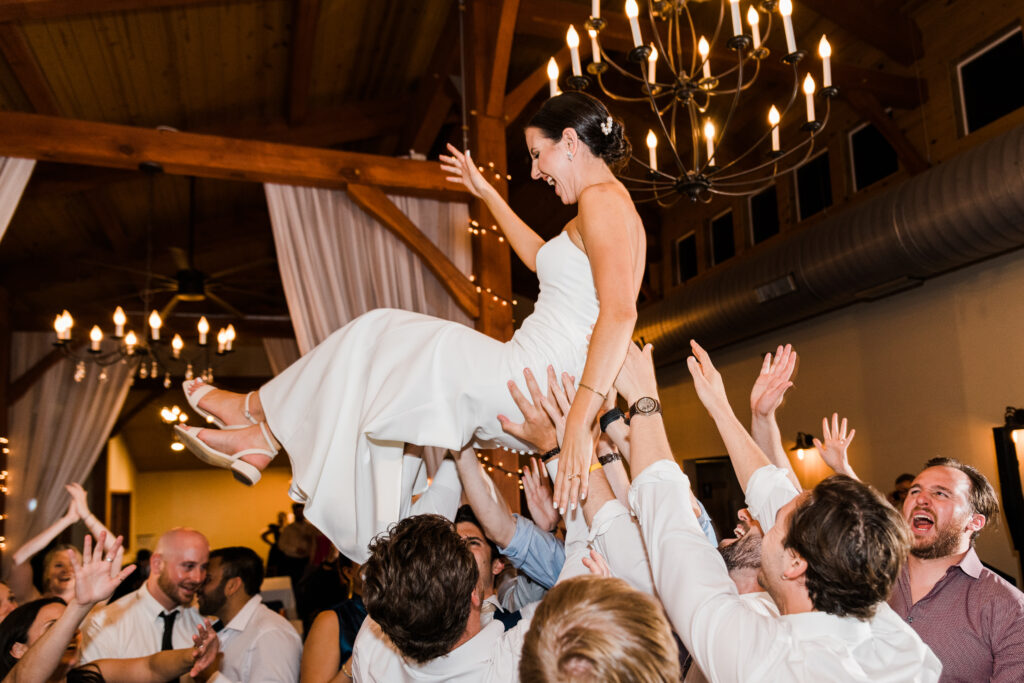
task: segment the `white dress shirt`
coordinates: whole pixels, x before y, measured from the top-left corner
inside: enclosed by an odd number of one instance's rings
[[[655,585],[673,625],[709,681],[834,681],[921,682],[938,680],[941,664],[917,635],[884,602],[879,604],[874,618],[868,621],[816,612],[774,617],[754,608],[738,594],[718,551],[707,542],[688,504],[689,481],[675,462],[661,460],[645,469],[632,483],[630,503],[638,518],[651,561]],[[748,484],[747,501],[752,511],[774,521],[773,507],[786,503],[776,482],[776,468],[769,466],[755,473]],[[791,498],[797,493],[790,484]]]
[[[151,655],[161,650],[164,628],[164,619],[159,615],[165,610],[149,591],[148,584],[99,610],[92,613],[82,628],[83,644],[82,663],[109,658],[133,658]],[[173,611],[179,612],[173,624],[172,645],[176,649],[193,647],[192,637],[202,620],[196,608],[176,607]]]
[[[257,595],[252,597],[218,634],[223,658],[219,671],[210,679],[210,683],[296,683],[299,679],[302,645],[300,636],[288,621],[262,604],[261,596]]]

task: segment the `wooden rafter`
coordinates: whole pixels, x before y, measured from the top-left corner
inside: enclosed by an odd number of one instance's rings
[[[0,27],[0,49],[27,98],[37,113],[49,115],[61,115],[60,111],[49,84],[38,63],[20,28],[10,23],[2,23]]]
[[[505,96],[503,109],[506,121],[510,124],[517,119],[525,108],[542,89],[548,87],[547,63],[539,67],[509,92]],[[564,47],[553,56],[561,72],[565,71],[570,61],[570,55],[568,47]]]
[[[0,22],[31,20],[42,20],[102,13],[194,5],[202,5],[223,4],[227,2],[250,2],[254,0],[0,0]]]
[[[356,153],[178,132],[154,130],[13,112],[0,112],[0,154],[26,158],[118,168],[137,168],[141,162],[158,162],[168,174],[334,188],[342,188],[351,182],[373,185],[402,194],[455,199],[468,197],[464,188],[447,181],[438,163],[400,159]]]
[[[346,189],[353,201],[397,236],[418,256],[462,309],[472,318],[477,318],[480,313],[480,296],[476,291],[476,287],[450,260],[379,188],[351,183]]]
[[[833,59],[832,66],[835,85],[840,88],[853,87],[873,93],[884,106],[906,109],[916,108],[928,99],[925,79],[901,76],[843,64]],[[516,32],[564,41],[566,26],[574,22],[580,22],[586,13],[586,7],[562,0],[522,0]],[[601,13],[608,23],[601,33],[600,41],[603,49],[621,53],[627,53],[633,46],[628,20],[624,13],[608,10]],[[777,82],[792,82],[793,69],[773,55],[762,61],[761,67],[764,77]],[[737,59],[732,51],[716,48],[711,54],[712,63],[733,63]]]
[[[840,26],[858,39],[877,48],[889,57],[904,65],[911,65],[923,56],[922,36],[919,28],[913,20],[900,12],[889,8],[889,3],[870,4],[859,2],[845,2],[833,0],[801,0],[802,5]]]
[[[857,113],[869,120],[895,150],[900,161],[910,174],[914,175],[928,169],[930,164],[910,141],[892,118],[886,114],[885,110],[876,97],[870,93],[858,90],[852,89],[841,91],[843,97]]]
[[[408,117],[399,145],[399,152],[404,153],[411,150],[421,153],[427,153],[438,135],[451,108],[453,101],[448,87],[450,83],[449,76],[458,59],[458,7],[454,6],[437,41],[430,64],[419,82],[409,111],[416,112],[416,116]]]
[[[509,64],[520,0],[502,0],[499,15],[496,38],[494,42],[494,52],[491,62],[491,74],[488,83],[488,93],[486,111],[489,116],[502,116]]]
[[[288,92],[287,117],[290,124],[302,122],[308,114],[309,96],[312,76],[313,60],[317,26],[320,12],[320,0],[294,0],[294,13],[291,29]]]

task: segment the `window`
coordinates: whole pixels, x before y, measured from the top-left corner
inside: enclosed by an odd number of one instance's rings
[[[774,185],[751,197],[749,203],[750,211],[752,243],[756,245],[779,233],[780,226],[779,222],[777,192]]]
[[[798,221],[804,220],[818,213],[832,205],[831,178],[829,166],[829,157],[828,152],[824,151],[804,164],[795,171],[798,212]]]
[[[849,135],[850,154],[855,192],[865,188],[897,172],[899,167],[897,153],[874,125],[870,123],[865,123],[852,130]]]
[[[733,217],[733,211],[729,210],[713,218],[710,225],[712,253],[712,264],[719,264],[735,255],[735,247]]]
[[[956,65],[960,91],[961,118],[965,132],[970,133],[1024,106],[1024,90],[1021,86],[1019,75],[1024,69],[1024,34],[1020,27],[1016,27],[965,58]]]
[[[676,284],[680,284],[696,276],[698,272],[698,265],[696,241],[696,234],[692,232],[676,240]]]

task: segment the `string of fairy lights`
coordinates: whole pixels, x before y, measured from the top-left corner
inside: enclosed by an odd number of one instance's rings
[[[0,472],[0,495],[4,501],[3,508],[4,512],[0,514],[0,522],[8,518],[6,511],[6,500],[8,493],[8,478],[9,474],[8,470],[3,468]],[[2,464],[6,468],[7,460],[10,455],[9,439],[5,436],[0,436],[0,454],[2,454]],[[5,551],[7,547],[5,535],[0,535],[0,551]]]
[[[506,468],[503,460],[496,460],[480,452],[477,452],[478,461],[485,467],[488,473],[492,473],[496,470],[501,473],[505,474],[507,478],[517,477],[518,484],[520,491],[524,488],[521,478],[523,473],[523,469],[518,467],[514,470]],[[518,458],[519,451],[515,451],[513,457]],[[521,453],[527,454],[526,450]],[[509,451],[506,447],[504,450]]]

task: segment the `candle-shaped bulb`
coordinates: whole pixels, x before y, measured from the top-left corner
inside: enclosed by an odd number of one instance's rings
[[[598,32],[593,29],[588,29],[588,34],[590,38],[593,61],[595,63],[600,63],[601,61],[600,47],[598,41]]]
[[[781,119],[779,112],[773,104],[768,112],[768,118],[771,128],[772,150],[774,152],[780,151],[780,133],[778,125]]]
[[[600,18],[600,0],[592,0],[591,17],[596,18]]]
[[[651,53],[648,59],[648,83],[654,84],[656,80],[656,69],[658,57],[658,52],[655,46],[652,43],[651,48]]]
[[[710,62],[708,56],[710,51],[710,47],[705,37],[701,36],[698,42],[698,51],[701,57],[703,64],[702,72],[705,79],[711,79],[711,73]]]
[[[581,76],[582,74],[579,52],[579,36],[573,25],[570,25],[566,35],[566,41],[570,51],[572,66],[572,71],[574,76]]]
[[[220,353],[224,352],[225,347],[226,343],[226,338],[227,334],[225,329],[221,328],[217,333],[218,351]]]
[[[547,69],[547,73],[549,80],[549,85],[550,97],[555,97],[558,93],[558,88],[557,83],[559,75],[559,67],[554,57],[551,57],[548,63]]]
[[[58,340],[59,341],[63,340],[63,318],[61,314],[57,314],[55,318],[53,326]]]
[[[154,309],[148,319],[151,330],[152,339],[156,341],[160,339],[160,333],[159,331],[162,325],[162,321],[157,311]]]
[[[180,334],[175,334],[173,338],[171,343],[172,351],[174,358],[180,358],[180,353],[184,346],[184,344]]]
[[[65,309],[61,314],[63,331],[65,340],[69,340],[71,337],[71,331],[74,324],[74,320],[70,313]]]
[[[714,139],[716,131],[713,121],[709,119],[705,122],[703,130],[706,141],[708,158],[709,164],[714,156]]]
[[[197,327],[199,334],[199,344],[204,347],[207,343],[207,337],[210,327],[208,321],[203,315],[198,322]]]
[[[100,343],[103,338],[103,334],[98,325],[94,325],[91,329],[89,335],[91,344],[90,349],[98,352],[100,349]]]
[[[629,20],[634,46],[639,47],[643,44],[638,21],[639,9],[635,0],[627,0],[625,7],[625,12]]]
[[[649,150],[649,165],[652,170],[657,170],[657,155],[656,150],[658,142],[655,133],[650,129],[646,138],[646,143]]]
[[[127,319],[122,307],[118,306],[115,311],[113,317],[113,321],[115,324],[115,337],[119,338],[124,336],[124,326],[127,321]]]
[[[229,324],[225,331],[225,338],[226,344],[225,351],[232,351],[232,344],[236,337],[236,333],[233,324]]]
[[[735,36],[742,34],[742,29],[740,16],[739,0],[729,0],[733,34]]]
[[[756,51],[760,46],[759,19],[759,14],[753,5],[749,9],[747,15],[747,20],[752,32],[753,47]]]
[[[815,83],[813,78],[809,73],[804,80],[803,85],[803,90],[805,94],[807,114],[807,121],[810,122],[816,121],[814,99]]]
[[[793,30],[792,17],[793,6],[791,0],[780,0],[779,5],[779,11],[783,20],[783,25],[788,52],[791,54],[796,52],[795,34]]]
[[[825,35],[823,34],[819,43],[819,55],[822,59],[823,65],[823,87],[828,88],[832,86],[831,60],[832,48]]]
[[[124,340],[129,354],[134,350],[134,347],[137,343],[137,337],[133,331],[129,330],[125,336]]]

